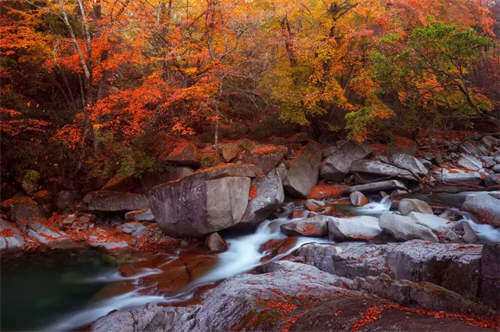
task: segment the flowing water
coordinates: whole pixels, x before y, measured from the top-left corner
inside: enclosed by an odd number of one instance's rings
[[[269,257],[269,253],[261,249],[264,244],[271,240],[284,240],[287,236],[280,232],[280,225],[295,221],[288,218],[293,209],[293,203],[285,205],[283,214],[277,219],[263,221],[253,233],[225,238],[229,246],[228,250],[218,255],[216,265],[207,272],[191,282],[176,293],[168,297],[148,293],[140,282],[144,278],[164,273],[162,269],[143,268],[134,275],[125,277],[119,271],[119,264],[111,263],[105,255],[94,252],[62,252],[62,256],[52,255],[44,258],[34,257],[18,260],[14,266],[10,266],[2,271],[2,317],[1,325],[4,330],[20,330],[33,329],[51,331],[68,330],[85,326],[114,310],[151,303],[167,303],[183,301],[191,297],[195,289],[253,269],[263,264],[284,257],[305,243],[328,243],[327,239],[299,237],[294,244],[284,252],[273,257]],[[470,216],[451,207],[452,212],[462,215],[462,220],[468,222],[479,238],[500,243],[500,230],[487,225],[476,224]],[[386,197],[379,202],[372,202],[362,207],[343,206],[349,214],[362,215],[379,215],[390,211],[391,203],[390,198]],[[110,295],[102,291],[111,287],[119,290]]]

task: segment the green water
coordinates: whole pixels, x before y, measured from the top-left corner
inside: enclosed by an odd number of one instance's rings
[[[0,298],[1,312],[0,331],[39,329],[55,321],[66,314],[82,308],[89,303],[97,292],[110,282],[85,282],[86,279],[109,271],[118,270],[117,265],[107,256],[97,251],[81,250],[79,251],[64,251],[24,256],[2,262],[0,275],[1,293]]]

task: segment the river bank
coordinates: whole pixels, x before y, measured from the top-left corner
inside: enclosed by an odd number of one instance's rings
[[[345,141],[327,145],[295,138],[280,145],[256,144],[250,148],[234,142],[222,144],[220,153],[227,163],[195,171],[196,153],[188,144],[171,155],[172,168],[159,181],[167,184],[148,183],[145,193],[134,179],[114,179],[101,190],[87,193],[82,201],[74,203],[72,213],[54,213],[47,219],[41,194],[13,198],[2,202],[2,265],[27,252],[97,248],[122,259],[105,283],[107,296],[48,325],[52,329],[68,329],[91,325],[91,331],[155,330],[268,329],[274,330],[316,328],[358,329],[363,330],[404,328],[403,315],[420,328],[447,329],[496,328],[499,322],[492,318],[499,307],[498,254],[500,238],[498,192],[500,156],[500,142],[495,136],[487,135],[446,145],[417,143],[402,138],[396,146],[366,145]],[[93,322],[115,309],[119,311]],[[336,313],[326,320],[326,312]]]

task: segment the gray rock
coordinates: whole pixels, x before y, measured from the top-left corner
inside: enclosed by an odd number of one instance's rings
[[[409,217],[407,217],[388,213],[390,214],[385,214],[380,217],[379,222],[380,227],[386,232],[392,235],[395,239],[399,240],[406,241],[414,239],[420,239],[435,242],[439,241],[436,235],[428,228],[424,226],[417,224],[415,220]]]
[[[484,182],[486,186],[491,186],[500,185],[500,173],[497,173],[493,174],[489,174],[484,178]]]
[[[206,247],[211,251],[216,252],[221,252],[226,250],[228,246],[225,240],[216,232],[214,232],[206,237],[205,242]]]
[[[148,201],[145,195],[132,193],[112,191],[105,191],[101,190],[88,193],[84,198],[83,201],[86,205],[89,211],[104,211],[108,212],[119,211],[127,211],[140,209],[144,209],[148,207]]]
[[[485,244],[483,248],[481,262],[481,282],[480,297],[484,303],[499,311],[500,307],[500,244]]]
[[[478,243],[479,241],[474,230],[472,228],[468,222],[464,221],[463,220],[462,225],[464,233],[462,239],[467,243]]]
[[[397,180],[388,180],[386,181],[374,182],[366,184],[352,186],[344,189],[341,192],[342,195],[346,195],[356,191],[367,193],[371,193],[375,192],[395,190],[395,189],[408,190],[408,188],[401,182]]]
[[[331,218],[328,222],[328,232],[330,240],[340,241],[359,240],[367,240],[372,239],[378,236],[383,232],[379,225],[378,218],[367,216],[358,216],[360,217],[346,218]]]
[[[429,214],[433,214],[433,211],[429,204],[424,201],[418,199],[414,199],[406,198],[400,201],[398,207],[399,212],[403,215],[407,215],[411,212],[413,211],[418,212]]]
[[[327,223],[330,217],[318,215],[313,217],[291,222],[286,224],[281,224],[280,228],[283,233],[287,235],[294,236],[300,235],[304,236],[319,237],[325,236],[328,234],[328,230]]]
[[[309,143],[298,157],[294,161],[290,169],[288,170],[286,178],[284,182],[284,188],[290,195],[298,197],[306,197],[310,194],[311,189],[318,181],[319,166],[321,161],[321,154],[322,156],[321,147],[316,143]]]
[[[126,223],[119,226],[117,227],[123,232],[129,234],[135,237],[140,237],[144,235],[148,232],[148,228],[140,223],[136,222],[129,222],[131,223]]]
[[[494,166],[491,168],[495,173],[500,173],[500,164],[498,164]]]
[[[486,167],[489,168],[493,167],[496,163],[495,158],[490,156],[481,156],[481,161],[485,163]]]
[[[462,206],[462,210],[468,211],[473,213],[479,217],[483,222],[488,223],[495,227],[500,227],[500,200],[493,197],[485,193],[480,194],[471,194],[467,196]]]
[[[258,149],[255,149],[251,151],[246,151],[243,155],[242,159],[244,163],[253,164],[260,168],[264,174],[266,174],[277,166],[283,159],[287,151],[286,147],[280,146],[267,146],[271,151],[261,150],[266,148],[265,146]]]
[[[474,156],[465,154],[461,154],[459,160],[458,158],[457,165],[458,165],[464,168],[472,170],[480,170],[482,167],[482,162]]]
[[[265,176],[256,178],[252,180],[252,185],[256,190],[256,196],[249,201],[245,212],[242,221],[253,224],[257,224],[263,221],[281,205],[284,201],[285,196],[281,179],[276,169],[274,169]]]
[[[462,152],[466,154],[471,155],[478,157],[488,154],[488,150],[482,145],[471,141],[466,141],[466,142],[461,143],[459,148],[461,152]]]
[[[155,218],[151,210],[152,209],[146,208],[148,209],[143,209],[131,211],[125,213],[125,218],[126,220],[145,221],[153,221]]]
[[[23,236],[22,238],[21,232],[7,221],[1,218],[0,219],[0,232],[6,233],[5,235],[0,237],[0,251],[14,251],[21,250],[24,246],[25,242]]]
[[[405,279],[418,282],[421,281],[426,281],[434,283],[468,297],[474,297],[478,296],[481,266],[480,268],[482,245],[446,244],[433,243],[418,241],[409,241],[394,247],[387,254],[386,261],[390,268],[395,279]]]
[[[322,178],[334,181],[342,181],[344,177],[348,172],[353,161],[365,158],[373,152],[370,146],[351,141],[349,141],[343,144],[323,161],[320,174]]]
[[[394,245],[382,245],[368,244],[361,242],[344,242],[335,245],[329,244],[306,244],[297,250],[299,256],[306,263],[314,266],[322,270],[342,277],[353,278],[360,276],[375,276],[384,273],[391,274],[390,267],[386,264],[385,257]]]
[[[274,264],[266,274],[241,274],[227,279],[202,295],[202,304],[179,307],[148,305],[139,308],[120,310],[98,320],[92,324],[90,331],[99,332],[188,331],[277,330],[292,328],[297,319],[293,319],[296,315],[321,308],[322,305],[328,305],[326,309],[330,313],[335,307],[343,312],[342,317],[334,317],[336,322],[347,329],[358,320],[359,310],[365,310],[379,300],[368,295],[361,297],[359,292],[341,288],[343,279],[307,265],[283,261]],[[306,290],[308,296],[297,296]],[[322,323],[319,327],[326,326],[333,323]]]
[[[330,146],[324,150],[323,153],[323,159],[325,159],[334,154],[338,149],[338,147],[336,146]]]
[[[363,193],[359,191],[355,191],[350,193],[350,200],[352,205],[355,206],[363,206],[369,203],[369,201]]]
[[[477,184],[481,183],[481,174],[476,171],[470,171],[466,172],[460,169],[451,169],[449,170],[445,168],[440,169],[432,172],[433,177],[438,181],[448,184],[458,184],[456,185],[465,184]]]
[[[451,229],[452,225],[449,220],[441,217],[430,214],[415,212],[410,212],[409,217],[414,219],[417,224],[424,226],[430,229],[434,232],[440,234],[438,233],[443,233]]]
[[[363,173],[367,174],[376,175],[383,177],[393,177],[411,180],[416,181],[417,179],[408,171],[389,164],[387,164],[377,160],[357,160],[352,163],[350,168],[351,172]]]
[[[391,156],[391,160],[394,165],[402,169],[407,170],[414,174],[421,176],[425,176],[428,172],[428,170],[420,160],[410,155],[402,153],[396,153]]]
[[[197,177],[190,176],[178,182],[166,184],[150,191],[149,196],[150,208],[163,231],[167,234],[175,237],[186,236],[202,237],[208,234],[234,226],[240,222],[247,207],[251,180],[247,177],[225,177],[207,181]]]
[[[494,137],[489,135],[485,136],[484,135],[481,139],[482,144],[483,144],[488,148],[492,148],[498,145],[499,144],[498,140]]]

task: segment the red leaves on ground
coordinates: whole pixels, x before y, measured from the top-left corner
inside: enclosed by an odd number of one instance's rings
[[[496,330],[498,327],[498,322],[492,319],[477,317],[469,315],[440,311],[430,311],[425,309],[405,307],[397,304],[379,304],[370,307],[364,312],[363,316],[354,323],[351,327],[351,332],[356,331],[363,327],[372,323],[381,318],[383,311],[393,309],[423,315],[431,316],[438,319],[454,318],[459,320],[468,325],[484,328],[488,328]]]
[[[320,184],[312,187],[311,191],[309,195],[309,198],[318,200],[332,198],[339,198],[343,189],[347,188],[347,186],[334,186],[328,185]]]
[[[266,304],[267,307],[270,308],[276,309],[280,312],[290,312],[294,311],[298,308],[295,304],[278,301],[267,301]]]
[[[14,235],[15,235],[14,231],[8,228],[4,228],[4,229],[0,231],[0,237],[10,237]]]
[[[252,200],[257,197],[258,193],[257,186],[254,184],[253,183],[250,187],[249,194],[249,200]]]

